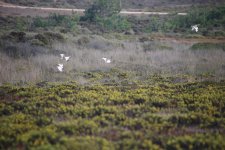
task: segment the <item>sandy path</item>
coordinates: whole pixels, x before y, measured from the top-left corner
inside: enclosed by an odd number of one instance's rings
[[[58,8],[40,7],[31,7],[14,5],[2,2],[0,2],[0,15],[12,15],[25,16],[29,15],[30,16],[48,16],[50,12],[51,13],[57,13],[61,14],[70,15],[74,13],[81,15],[83,14],[85,10],[83,9],[76,9]],[[122,10],[120,13],[120,14],[125,15],[167,15],[170,13],[166,12],[151,12],[133,11]],[[186,13],[178,13],[178,15],[186,15]]]

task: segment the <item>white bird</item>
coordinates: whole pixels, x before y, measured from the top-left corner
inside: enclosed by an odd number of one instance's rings
[[[64,57],[66,61],[70,61],[69,60],[71,56],[69,56],[65,57],[67,56]]]
[[[192,27],[191,25],[192,31],[196,30],[194,31],[198,32],[198,25],[193,25]]]
[[[111,60],[104,57],[102,59],[106,62],[104,63],[109,63],[107,64],[111,63]]]
[[[65,54],[60,54],[62,60],[65,56]]]
[[[63,72],[63,64],[58,64],[58,66],[57,67],[60,72]]]
[[[58,64],[58,66],[63,67],[63,64]]]
[[[63,72],[63,67],[59,66],[57,66],[58,70],[61,72]]]

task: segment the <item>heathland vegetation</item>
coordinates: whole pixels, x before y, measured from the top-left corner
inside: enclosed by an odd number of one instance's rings
[[[121,9],[119,1],[115,0],[97,0],[93,5],[89,5],[86,9],[84,16],[51,14],[47,17],[24,17],[14,16],[0,16],[0,149],[57,149],[61,150],[112,149],[128,150],[135,149],[166,149],[170,150],[177,149],[225,149],[225,67],[225,46],[224,42],[225,36],[225,6],[190,7],[187,17],[174,14],[166,16],[123,16],[118,13]],[[60,59],[61,52],[72,58],[67,62]],[[64,63],[64,72],[59,72],[56,67],[58,63]],[[191,25],[199,24],[199,32],[191,31]],[[111,58],[112,63],[105,64],[101,57]]]
[[[188,7],[195,5],[216,5],[225,4],[225,2],[222,1],[224,0],[140,0],[122,0],[120,1],[124,9],[149,9],[153,10],[154,9],[159,11],[159,9],[173,10],[176,9],[182,10]],[[19,5],[32,6],[52,7],[56,7],[75,8],[87,8],[96,0],[46,0],[48,1],[40,0],[1,0],[8,3],[10,3]]]

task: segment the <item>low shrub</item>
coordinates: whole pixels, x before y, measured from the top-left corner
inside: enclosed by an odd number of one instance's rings
[[[79,20],[79,17],[74,15],[73,16],[69,16],[56,14],[55,13],[50,15],[46,18],[44,18],[38,17],[34,18],[32,23],[31,26],[33,28],[41,28],[52,27],[56,27],[58,26],[63,27],[72,31],[75,30],[76,30],[77,24]]]
[[[89,149],[94,150],[113,150],[115,149],[112,143],[109,141],[105,139],[97,137],[85,136],[81,137],[77,137],[67,138],[63,138],[61,141],[62,144],[65,145],[66,149],[77,150],[85,150]]]
[[[225,126],[224,111],[224,82],[185,82],[173,83],[174,77],[163,77],[159,75],[150,76],[149,82],[137,82],[136,85],[107,85],[103,84],[81,85],[75,82],[59,83],[42,83],[42,84],[17,86],[8,84],[0,86],[0,120],[1,124],[0,129],[0,149],[15,149],[19,147],[26,149],[41,149],[45,148],[60,149],[119,149],[208,149],[224,149],[224,130]],[[112,69],[111,75],[121,75],[127,79],[127,75],[116,69]],[[108,73],[93,72],[91,75],[109,76]]]
[[[38,44],[42,45],[44,44],[45,46],[49,45],[54,41],[58,41],[63,42],[64,40],[63,34],[62,36],[60,33],[48,32],[43,32],[45,33],[40,33],[35,35],[34,38],[35,39],[41,41],[34,44]]]
[[[89,43],[90,41],[90,39],[88,37],[84,36],[80,38],[77,40],[77,43],[81,46],[83,46]]]
[[[212,50],[221,49],[225,51],[225,44],[217,43],[213,44],[215,43],[195,43],[197,44],[193,44],[190,49],[193,50]]]
[[[168,150],[191,149],[199,149],[197,150],[212,149],[214,150],[219,149],[224,149],[225,147],[225,145],[223,141],[223,136],[217,134],[213,135],[208,135],[201,134],[193,136],[176,137],[172,139],[170,139],[167,143],[166,147]]]
[[[35,37],[38,39],[33,39],[30,41],[31,45],[40,46],[45,46],[45,42],[44,44],[43,41],[39,40],[40,37]]]
[[[43,47],[35,46],[34,45],[32,46],[28,43],[13,43],[8,41],[4,41],[4,42],[1,48],[0,47],[0,52],[4,53],[5,54],[10,57],[15,58],[28,58],[32,56],[36,56],[38,54],[46,54],[48,51],[49,50]],[[42,45],[44,44],[40,41],[37,42]],[[33,41],[32,39],[31,41]]]
[[[121,16],[115,15],[105,18],[97,18],[97,22],[102,29],[107,32],[110,31],[115,31],[120,32],[127,31],[131,29],[131,25],[129,21],[125,18]]]
[[[43,43],[43,44],[48,45],[49,43],[49,39],[42,34],[37,34],[33,37],[36,39]]]

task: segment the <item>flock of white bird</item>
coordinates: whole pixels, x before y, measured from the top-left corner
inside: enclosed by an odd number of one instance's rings
[[[103,57],[102,60],[103,58],[104,62],[108,64],[112,62],[110,59]]]
[[[65,54],[60,54],[60,56],[62,60],[65,59],[66,61],[67,62],[68,62],[71,56],[65,56]],[[58,63],[57,68],[60,72],[63,72],[63,69],[64,65],[63,64],[59,64]],[[106,64],[110,64],[112,61],[112,60],[105,57],[104,58],[103,56],[102,61],[103,59]],[[198,25],[193,25],[192,27],[191,25],[191,30],[197,32],[198,32]]]
[[[61,60],[65,59],[66,61],[67,62],[68,62],[71,56],[65,56],[65,54],[60,54]],[[57,69],[61,72],[63,72],[64,65],[60,63],[60,64],[57,65]]]
[[[65,54],[60,54],[60,59],[63,60],[64,60],[65,58],[66,62],[68,62],[71,56],[65,56]],[[64,65],[60,63],[60,64],[57,65],[57,68],[59,72],[63,72]],[[106,64],[110,64],[112,62],[111,59],[109,59],[105,57],[102,58]]]

